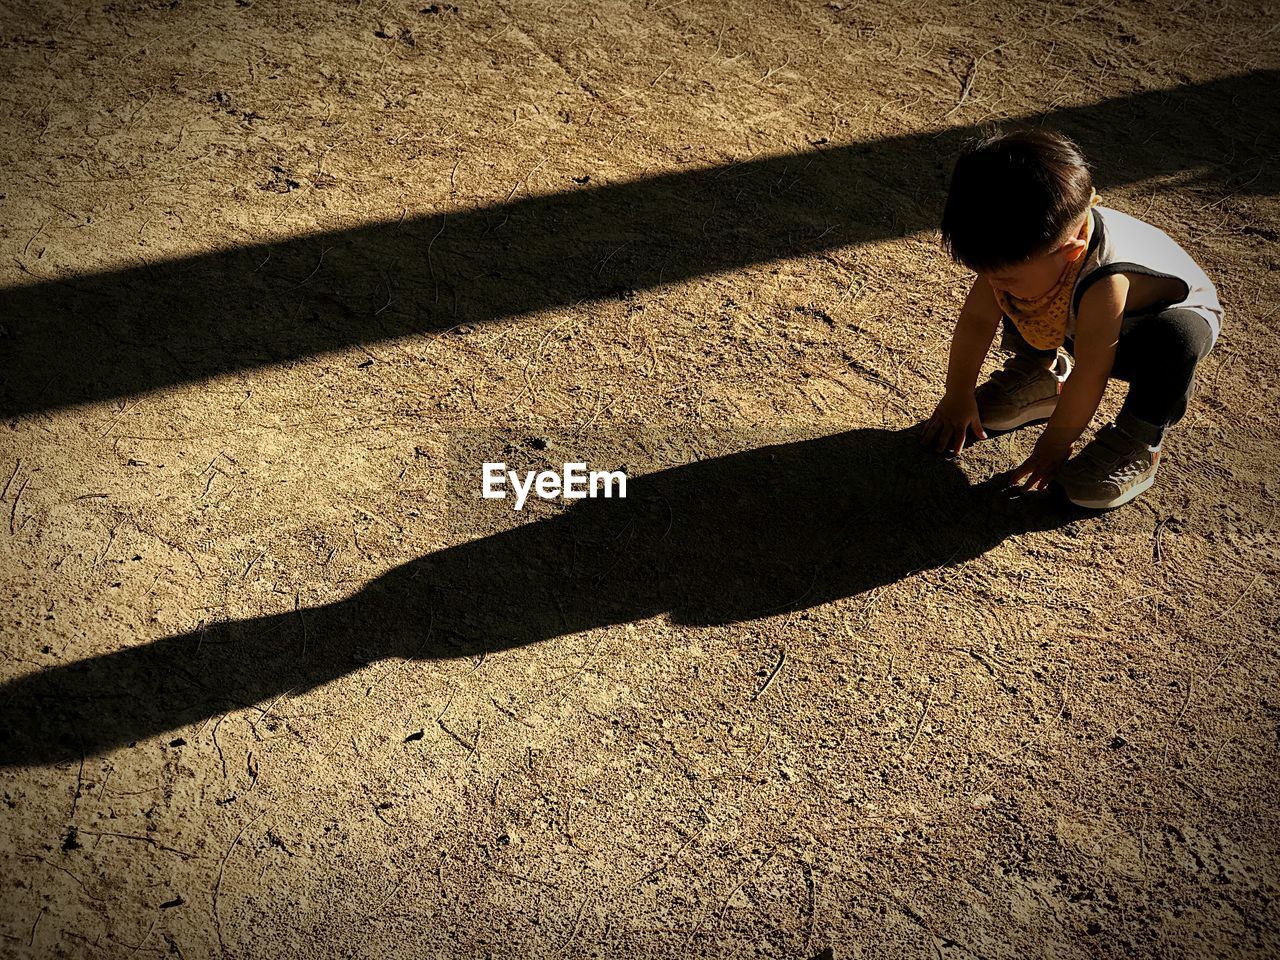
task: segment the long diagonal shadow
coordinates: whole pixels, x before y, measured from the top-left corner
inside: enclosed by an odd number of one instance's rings
[[[1,341],[0,416],[10,419],[42,410],[142,392],[358,344],[507,317],[604,296],[621,288],[639,289],[799,254],[880,240],[935,227],[951,159],[974,127],[877,139],[840,147],[457,211],[446,216],[383,224],[67,280],[37,282],[0,291],[0,319],[9,332]],[[1053,125],[1078,138],[1094,162],[1101,189],[1200,168],[1206,177],[1239,192],[1276,193],[1279,113],[1248,108],[1280,100],[1280,71],[1265,70],[1164,91],[1147,92],[1026,117],[1028,123]],[[33,251],[17,263],[37,280],[41,264]]]
[[[899,580],[912,572],[962,562],[986,552],[1009,535],[1054,526],[1080,514],[1065,505],[1003,498],[990,482],[971,486],[956,465],[920,449],[915,431],[864,429],[822,438],[774,445],[659,471],[631,480],[626,500],[582,500],[564,513],[419,558],[389,572],[346,601],[304,611],[226,623],[20,677],[0,687],[0,764],[46,763],[101,751],[242,706],[312,689],[380,658],[453,659],[666,613],[678,624],[727,624],[817,606]]]

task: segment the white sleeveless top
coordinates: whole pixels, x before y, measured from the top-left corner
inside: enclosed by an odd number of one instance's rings
[[[1161,229],[1122,212],[1101,206],[1094,206],[1094,230],[1086,260],[1075,285],[1067,321],[1066,336],[1074,338],[1076,327],[1076,312],[1085,290],[1102,277],[1119,272],[1142,274],[1182,281],[1186,294],[1180,300],[1157,307],[1161,309],[1176,307],[1194,310],[1204,316],[1211,328],[1214,343],[1220,333],[1223,310],[1214,285],[1192,257]]]

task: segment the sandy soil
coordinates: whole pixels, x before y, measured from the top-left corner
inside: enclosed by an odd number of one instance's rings
[[[0,955],[7,957],[1262,957],[1280,954],[1277,451],[1280,80],[1275,11],[1260,3],[797,3],[195,2],[20,2],[0,12],[3,180],[0,184],[0,591]],[[1228,318],[1151,493],[1110,515],[1083,515],[1054,498],[1004,499],[998,477],[1031,449],[1035,429],[992,438],[952,464],[920,454],[911,431],[939,396],[952,319],[969,278],[939,253],[935,226],[951,157],[982,126],[1017,117],[1070,132],[1094,159],[1103,202],[1165,226],[1217,279]],[[482,459],[528,468],[575,458],[630,471],[628,500],[510,504],[476,499]]]

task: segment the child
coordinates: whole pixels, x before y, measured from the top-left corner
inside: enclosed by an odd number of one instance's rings
[[[1048,417],[1048,422],[1030,457],[1008,476],[1025,490],[1045,489],[1055,478],[1075,505],[1098,509],[1121,505],[1148,489],[1154,480],[1165,430],[1183,417],[1192,393],[1196,365],[1212,347],[1221,329],[1222,309],[1213,284],[1187,253],[1157,227],[1099,204],[1089,171],[1077,146],[1060,134],[1026,131],[986,139],[960,157],[954,169],[942,222],[943,248],[978,274],[962,307],[951,345],[945,393],[925,425],[921,441],[959,455],[969,430],[985,440],[985,428],[1005,430]],[[1131,384],[1120,414],[1071,460],[1072,446],[1093,418],[1110,376]],[[986,383],[974,386],[984,358],[1001,323],[1001,349],[1014,353]]]

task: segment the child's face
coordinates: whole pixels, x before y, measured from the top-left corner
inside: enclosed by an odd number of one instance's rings
[[[1086,252],[1085,223],[1082,219],[1080,226],[1058,245],[1046,252],[1032,257],[1018,264],[979,273],[994,289],[1020,300],[1033,300],[1049,293],[1070,265]]]
[[[1059,249],[1032,258],[1019,264],[980,274],[997,290],[1020,300],[1033,300],[1049,292],[1062,276],[1070,262]]]

